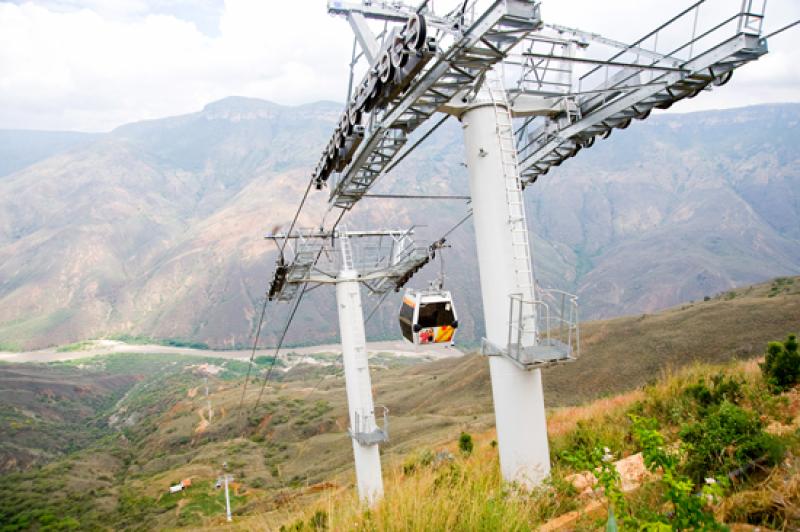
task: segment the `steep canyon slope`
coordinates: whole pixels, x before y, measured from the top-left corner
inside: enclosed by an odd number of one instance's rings
[[[62,137],[28,135],[16,161],[0,174],[0,349],[36,347],[118,332],[192,339],[223,347],[249,342],[274,261],[274,250],[260,236],[290,220],[318,157],[338,117],[340,105],[324,102],[291,108],[255,99],[227,98],[193,114],[126,125],[104,135]],[[538,275],[542,284],[578,291],[585,318],[595,318],[650,311],[778,275],[800,273],[800,105],[787,104],[688,114],[659,115],[619,132],[556,169],[526,191]],[[460,125],[453,119],[376,187],[375,191],[418,194],[467,193]],[[466,213],[464,202],[364,199],[345,220],[349,228],[418,225],[421,239],[436,239]],[[457,298],[463,340],[476,339],[481,333],[481,310],[472,230],[469,222],[453,234],[446,258],[447,282]],[[291,343],[314,343],[336,338],[337,326],[332,294],[324,288],[309,295],[287,340]],[[396,295],[377,312],[367,330],[371,337],[396,337]],[[318,224],[328,192],[313,193],[300,224]],[[273,343],[288,309],[277,306],[269,309],[264,343]],[[411,283],[421,284],[438,269],[430,267]],[[20,132],[2,132],[2,138],[13,138]],[[367,312],[375,302],[365,297]]]

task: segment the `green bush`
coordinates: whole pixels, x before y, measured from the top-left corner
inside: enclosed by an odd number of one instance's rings
[[[657,420],[630,415],[633,422],[632,432],[634,439],[641,448],[644,461],[649,471],[662,473],[659,482],[663,488],[663,498],[672,508],[665,513],[659,511],[645,510],[641,516],[630,519],[629,528],[642,530],[727,530],[724,526],[717,522],[707,503],[717,501],[722,494],[727,482],[719,483],[712,477],[708,477],[703,485],[699,496],[695,493],[692,481],[678,472],[682,450],[669,449],[663,436],[658,429]]]
[[[693,399],[701,414],[710,407],[720,405],[723,401],[727,401],[733,404],[738,404],[744,396],[742,388],[742,382],[738,381],[732,377],[720,372],[712,377],[712,381],[710,386],[706,385],[705,380],[701,378],[696,384],[687,387],[684,392],[688,396]]]
[[[590,452],[595,449],[607,446],[621,451],[630,450],[630,446],[628,432],[629,422],[607,414],[586,420],[579,420],[576,424],[575,429],[562,436],[554,437],[551,444],[554,455],[558,461],[563,457],[564,452],[572,453],[577,451]]]
[[[459,449],[463,454],[468,455],[472,453],[474,446],[473,440],[471,435],[467,433],[462,432],[459,438],[458,443]]]
[[[770,342],[768,345],[765,360],[760,366],[765,379],[778,391],[782,391],[791,387],[800,382],[800,352],[798,352],[798,344],[796,335],[789,335],[785,342]]]
[[[744,468],[753,461],[763,459],[773,464],[779,460],[782,454],[782,447],[777,439],[763,431],[762,423],[754,412],[745,410],[727,401],[722,402],[718,408],[710,410],[702,420],[686,424],[681,428],[680,435],[688,450],[683,470],[699,486],[705,478],[721,474],[725,475],[739,468]]]

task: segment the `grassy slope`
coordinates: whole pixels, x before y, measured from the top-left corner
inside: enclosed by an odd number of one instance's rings
[[[676,448],[679,428],[685,423],[703,422],[703,417],[698,418],[691,390],[701,380],[709,385],[720,374],[737,382],[743,395],[735,402],[761,422],[783,453],[783,458],[737,474],[736,479],[716,502],[705,508],[720,522],[740,526],[735,530],[751,530],[750,524],[773,529],[796,530],[800,523],[800,428],[800,388],[773,397],[754,361],[716,365],[698,364],[664,376],[661,380],[643,389],[576,407],[565,407],[549,414],[548,429],[554,461],[551,481],[542,488],[529,493],[501,483],[494,430],[475,435],[472,455],[460,454],[455,439],[419,450],[385,466],[385,499],[369,511],[360,504],[352,488],[332,490],[320,495],[311,493],[286,501],[281,508],[259,515],[241,517],[231,528],[238,530],[286,529],[296,531],[312,531],[319,522],[334,530],[605,530],[606,504],[599,492],[580,495],[568,481],[569,475],[583,472],[561,458],[563,451],[574,452],[579,449],[603,449],[618,459],[642,450],[631,437],[630,411],[658,420],[667,448]],[[669,493],[658,475],[644,478],[641,487],[625,494],[628,515],[651,521],[657,513],[665,522],[674,516],[674,507],[664,502]],[[207,522],[211,530],[224,524],[220,519]],[[723,478],[729,469],[703,475]],[[734,442],[725,452],[733,453],[738,448]]]
[[[28,364],[2,364],[0,368],[0,426],[4,427],[0,433],[0,473],[26,468],[35,463],[45,463],[64,453],[82,448],[104,434],[104,424],[98,413],[110,408],[129,389],[139,380],[139,376],[127,374],[110,374],[106,372],[88,373],[74,367],[54,367],[45,371]]]
[[[546,370],[544,380],[549,405],[576,404],[604,394],[616,393],[636,387],[659,378],[665,368],[677,367],[696,361],[716,363],[762,355],[767,341],[781,339],[789,332],[800,332],[800,277],[792,277],[742,288],[722,294],[710,300],[686,304],[657,313],[581,324],[582,357],[574,363]]]
[[[344,383],[339,375],[322,376],[316,366],[312,371],[294,370],[287,378],[268,387],[257,410],[258,381],[254,379],[245,398],[246,409],[239,415],[242,367],[233,368],[222,378],[210,378],[214,417],[210,425],[204,426],[202,376],[191,368],[199,360],[145,356],[149,369],[140,368],[136,356],[114,356],[95,359],[105,373],[149,375],[118,405],[104,414],[115,414],[120,430],[88,449],[49,466],[5,479],[10,499],[19,499],[20,508],[52,507],[55,514],[74,516],[82,523],[113,523],[117,526],[194,526],[216,522],[219,492],[210,485],[225,460],[240,484],[235,509],[241,515],[268,515],[270,520],[287,518],[293,504],[319,498],[314,484],[329,481],[328,492],[352,491],[351,449],[347,439]],[[800,327],[800,278],[788,282],[759,284],[709,301],[686,305],[653,315],[586,323],[583,328],[583,357],[575,363],[546,370],[545,381],[549,406],[573,404],[622,390],[635,388],[658,377],[665,367],[682,365],[698,359],[714,362],[760,354],[766,343]],[[461,430],[488,434],[492,426],[491,397],[486,360],[476,355],[405,367],[373,368],[376,402],[391,407],[391,441],[382,448],[387,466],[400,463],[416,449],[455,439]],[[167,485],[191,476],[198,485],[180,496],[164,496]],[[570,425],[580,413],[551,412],[551,436],[557,436],[560,424]],[[58,506],[45,496],[55,486],[64,486]],[[25,492],[41,493],[43,497],[23,502]],[[614,409],[615,399],[598,405],[599,410]],[[70,501],[80,501],[80,513]],[[61,364],[44,366],[61,371]],[[91,489],[96,496],[83,499]]]

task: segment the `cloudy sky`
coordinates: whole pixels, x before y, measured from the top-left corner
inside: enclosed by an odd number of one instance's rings
[[[107,131],[123,123],[196,111],[209,102],[231,95],[259,97],[287,105],[344,98],[352,36],[346,20],[328,16],[324,0],[51,0],[0,2],[0,128]],[[673,107],[677,111],[732,107],[765,102],[800,101],[800,25],[769,41],[770,54],[738,72],[726,87]],[[542,0],[543,18],[548,22],[584,29],[629,42],[692,3],[688,0]],[[766,9],[765,34],[800,18],[799,0],[769,0]],[[740,4],[739,0],[710,0],[703,16],[712,18]],[[454,0],[432,0],[438,11]]]

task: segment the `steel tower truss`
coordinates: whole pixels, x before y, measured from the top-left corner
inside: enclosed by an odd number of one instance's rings
[[[373,294],[382,294],[391,290],[399,290],[411,277],[431,259],[433,252],[431,246],[421,246],[413,240],[413,230],[359,231],[340,230],[328,232],[312,229],[302,229],[287,235],[282,233],[266,235],[265,238],[279,242],[288,242],[284,255],[287,259],[284,266],[279,266],[280,275],[276,274],[270,287],[269,299],[280,301],[292,301],[303,284],[335,284],[340,271],[358,271],[358,281]]]
[[[541,21],[540,2],[528,0],[495,0],[483,11],[477,13],[478,1],[469,2],[464,9],[437,16],[424,1],[417,9],[399,2],[365,1],[359,4],[331,0],[327,6],[329,13],[348,17],[362,51],[353,55],[350,72],[360,57],[372,60],[379,45],[365,21],[401,22],[414,13],[424,14],[430,27],[436,30],[436,53],[410,85],[385,108],[374,110],[365,120],[363,139],[347,167],[330,179],[330,206],[350,209],[378,179],[407,154],[408,136],[438,112],[457,114],[464,101],[476,95],[489,69],[503,61],[512,113],[516,120],[515,135],[523,184],[530,184],[584,147],[591,147],[597,136],[607,137],[614,128],[625,129],[633,119],[646,119],[653,108],[665,109],[678,101],[727,82],[735,69],[767,53],[767,42],[761,38],[765,0],[700,0],[630,45],[595,33]],[[600,50],[592,56],[587,54],[594,44]],[[611,56],[603,57],[602,50],[613,49]],[[388,30],[378,37],[390,38]]]
[[[337,207],[349,209],[363,196],[389,165],[400,153],[411,133],[449,102],[460,92],[480,84],[487,71],[506,56],[528,33],[541,25],[537,3],[519,0],[497,0],[476,17],[474,3],[463,11],[439,18],[424,8],[415,9],[398,2],[365,2],[361,4],[348,4],[334,1],[329,3],[329,12],[348,16],[367,59],[377,45],[363,45],[375,40],[359,22],[362,17],[390,22],[404,20],[419,10],[437,31],[435,55],[413,82],[412,86],[383,109],[375,110],[367,119],[363,139],[351,162],[331,183],[331,202]]]
[[[522,121],[515,132],[523,181],[530,184],[584,147],[590,147],[598,135],[605,139],[614,128],[624,129],[635,119],[646,119],[653,108],[665,109],[682,99],[695,97],[701,92],[726,83],[735,69],[767,53],[767,41],[761,38],[765,1],[744,0],[740,3],[723,0],[701,0],[631,44],[626,44],[591,33],[558,25],[546,25],[542,31],[529,35],[506,61],[517,70],[516,86],[510,93],[510,99],[535,96],[551,104],[549,112],[545,106]],[[598,59],[580,56],[594,44],[615,50],[608,58]]]

